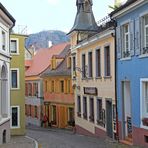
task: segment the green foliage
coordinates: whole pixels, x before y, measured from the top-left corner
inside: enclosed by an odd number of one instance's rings
[[[109,8],[112,8],[110,9],[115,10],[119,8],[119,6],[115,5],[113,6],[109,6]]]

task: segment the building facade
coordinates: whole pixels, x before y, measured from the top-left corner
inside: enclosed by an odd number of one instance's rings
[[[74,98],[72,85],[71,72],[71,66],[70,49],[70,45],[68,45],[60,54],[56,56],[56,55],[52,57],[51,66],[43,73],[44,91],[44,111],[43,116],[45,116],[46,114],[48,121],[48,126],[54,126],[60,128],[66,128],[74,126]]]
[[[15,20],[1,3],[0,4],[0,144],[2,144],[8,142],[10,139],[10,84],[9,86],[10,80],[10,55],[9,46],[10,36],[9,38],[10,31],[14,25],[15,24]]]
[[[126,142],[137,145],[141,145],[148,146],[148,99],[147,95],[148,91],[148,69],[146,65],[148,61],[148,5],[148,1],[140,0],[130,0],[122,6],[118,8],[118,9],[111,13],[112,18],[116,20],[117,24],[116,31],[117,36],[116,38],[117,44],[116,49],[117,47],[117,61],[116,59],[117,67],[117,91],[119,119],[119,137],[122,142]]]
[[[41,126],[42,120],[44,98],[43,93],[43,81],[41,77],[41,75],[50,65],[51,64],[50,61],[53,55],[58,54],[67,46],[67,43],[60,43],[62,44],[54,45],[51,47],[46,49],[42,49],[38,50],[34,56],[33,56],[32,60],[28,59],[26,60],[25,65],[26,69],[25,76],[25,88],[26,86],[25,93],[25,99],[26,121],[26,125],[30,124],[38,126]]]
[[[112,138],[116,137],[116,122],[115,91],[115,65],[114,63],[115,59],[114,52],[115,54],[114,45],[114,23],[106,18],[105,21],[101,21],[98,27],[93,16],[92,7],[92,3],[89,1],[77,1],[77,10],[78,10],[75,21],[74,25],[70,32],[71,40],[71,48],[72,70],[72,75],[73,85],[75,97],[75,112],[76,132],[82,134],[95,136],[104,138],[108,136]]]
[[[11,131],[11,135],[24,135],[25,133],[25,49],[25,40],[28,36],[27,35],[15,34],[11,34],[10,39],[10,48],[11,60],[10,67],[11,85],[11,89],[10,94],[11,98],[10,102],[11,108],[11,125],[10,123]]]

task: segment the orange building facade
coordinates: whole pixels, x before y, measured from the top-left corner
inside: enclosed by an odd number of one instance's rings
[[[67,47],[68,43],[62,43],[60,44],[51,46],[50,48],[42,49],[38,50],[34,56],[30,59],[26,58],[25,65],[26,70],[25,75],[25,87],[26,85],[25,92],[25,107],[26,121],[26,125],[32,125],[41,126],[42,124],[44,98],[43,93],[43,80],[41,77],[42,73],[51,65],[51,59],[53,55],[57,54],[57,55],[59,54]]]
[[[62,53],[58,56],[53,56],[51,60],[51,64],[50,68],[46,70],[43,74],[43,82],[44,102],[44,116],[46,116],[48,121],[47,120],[46,126],[54,126],[60,128],[65,128],[74,126],[74,97],[72,85],[71,74],[71,63],[70,52],[69,54],[70,49],[68,47],[67,49],[65,48]]]

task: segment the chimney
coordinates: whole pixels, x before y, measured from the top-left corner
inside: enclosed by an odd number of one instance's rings
[[[52,47],[52,41],[48,41],[48,48]]]
[[[92,0],[76,0],[77,12],[75,19],[75,20],[74,24],[71,30],[68,34],[69,34],[74,31],[83,31],[96,32],[98,31],[98,27],[95,20],[92,9],[92,4],[93,6]]]

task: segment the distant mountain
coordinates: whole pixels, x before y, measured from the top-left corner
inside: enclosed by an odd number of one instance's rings
[[[69,37],[67,36],[65,32],[60,31],[56,30],[50,30],[48,31],[42,31],[38,33],[32,34],[27,38],[26,43],[26,47],[28,48],[33,45],[35,45],[33,46],[37,49],[42,48],[48,48],[49,46],[49,41],[51,41],[53,45],[60,43],[69,41]]]

